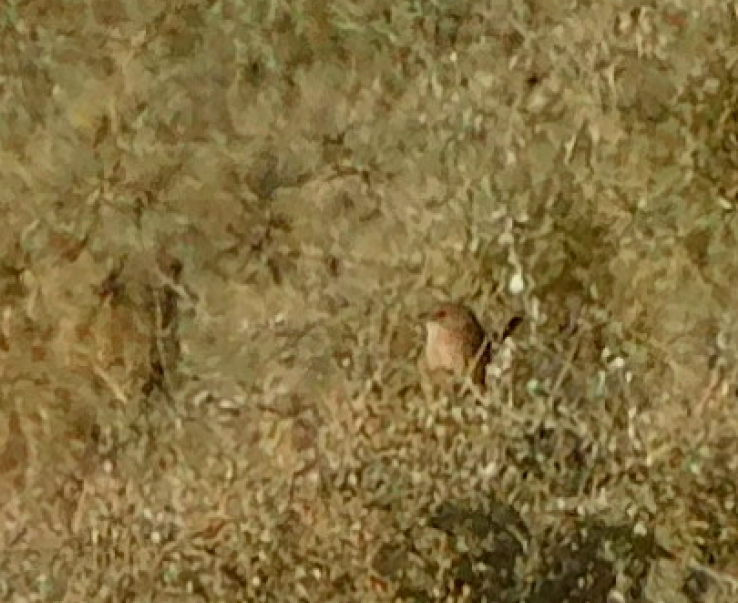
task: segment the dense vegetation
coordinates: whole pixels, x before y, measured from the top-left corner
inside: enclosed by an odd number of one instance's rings
[[[356,0],[332,4],[320,0],[67,0],[63,2],[7,2],[0,6],[0,308],[0,601],[411,601],[719,603],[735,601],[738,566],[736,370],[738,137],[738,15],[726,0],[603,1]],[[446,298],[465,300],[494,333],[514,314],[525,321],[493,361],[490,389],[483,395],[446,396],[422,383],[415,363],[423,342],[420,313]]]

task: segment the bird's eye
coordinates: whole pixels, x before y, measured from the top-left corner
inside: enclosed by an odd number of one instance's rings
[[[435,314],[435,318],[438,320],[442,320],[446,318],[447,314],[446,310],[438,310]]]

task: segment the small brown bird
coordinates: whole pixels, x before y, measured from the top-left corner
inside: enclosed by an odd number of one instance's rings
[[[491,359],[492,351],[492,342],[473,312],[465,306],[457,303],[443,303],[431,313],[426,323],[426,332],[425,365],[431,373],[449,375],[454,378],[462,378],[468,374],[474,384],[481,388],[485,386],[486,369]],[[514,317],[508,323],[497,341],[503,341],[513,333],[522,320],[520,317]]]
[[[426,324],[427,333],[425,355],[426,366],[433,373],[441,372],[448,373],[454,377],[463,377],[468,373],[473,382],[480,387],[484,386],[486,369],[491,357],[490,343],[483,328],[472,311],[463,305],[452,303],[444,303],[436,308],[431,314]]]

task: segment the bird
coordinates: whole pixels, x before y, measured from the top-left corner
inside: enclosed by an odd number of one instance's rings
[[[432,311],[426,323],[426,334],[425,357],[426,366],[431,373],[449,375],[455,378],[463,378],[468,374],[475,385],[484,388],[486,367],[490,360],[490,342],[484,329],[475,315],[467,306],[458,303],[448,302],[440,305]]]
[[[472,310],[463,304],[454,302],[445,302],[436,307],[430,314],[426,322],[425,366],[432,374],[449,376],[455,379],[464,378],[468,375],[473,383],[482,390],[485,386],[486,369],[491,359],[492,351],[492,341]],[[508,323],[499,339],[504,340],[512,333],[523,319],[515,317]]]

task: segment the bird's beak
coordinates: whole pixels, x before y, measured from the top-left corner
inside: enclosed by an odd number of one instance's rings
[[[437,322],[434,317],[434,312],[431,310],[421,312],[420,316],[421,322],[425,325]]]

